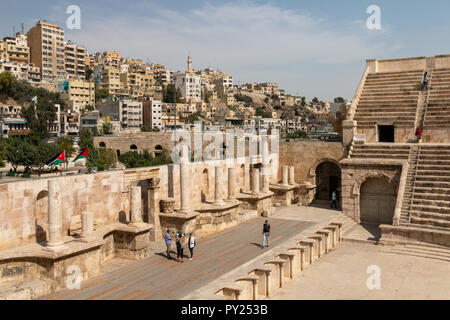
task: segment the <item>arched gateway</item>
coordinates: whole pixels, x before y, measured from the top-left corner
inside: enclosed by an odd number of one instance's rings
[[[317,189],[316,190],[316,200],[330,200],[333,192],[334,191],[341,187],[341,171],[338,165],[331,161],[326,160],[319,164],[315,171]]]
[[[395,210],[396,200],[396,194],[394,186],[385,179],[377,177],[371,177],[364,181],[365,182],[361,185],[360,196],[360,219],[362,223],[392,224]]]

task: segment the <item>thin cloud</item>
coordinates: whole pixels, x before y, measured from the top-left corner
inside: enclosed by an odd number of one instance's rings
[[[196,69],[206,67],[207,61],[220,66],[222,70],[232,73],[236,80],[275,81],[288,90],[298,91],[298,87],[293,88],[292,79],[298,79],[296,86],[304,81],[304,77],[289,70],[297,69],[303,64],[316,64],[326,69],[326,65],[360,63],[367,57],[373,57],[395,53],[400,46],[392,46],[383,38],[387,34],[369,34],[360,20],[340,25],[328,20],[305,13],[281,8],[271,4],[246,3],[205,4],[201,7],[182,12],[144,5],[142,12],[148,11],[148,15],[132,16],[123,15],[102,17],[98,15],[83,19],[83,29],[78,32],[68,32],[72,39],[85,45],[90,52],[116,49],[126,56],[148,59],[152,62],[163,63],[176,70],[184,70],[187,52],[191,51]],[[261,79],[261,72],[264,68],[268,70],[265,79]],[[271,74],[271,70],[274,65],[281,69]],[[276,77],[291,72],[289,77]],[[354,92],[353,86],[348,92]]]

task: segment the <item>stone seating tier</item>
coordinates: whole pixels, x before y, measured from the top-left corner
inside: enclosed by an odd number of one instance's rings
[[[407,160],[409,155],[409,146],[405,145],[385,144],[365,144],[363,145],[353,145],[350,151],[350,158],[355,159],[359,158],[368,159],[386,159]]]
[[[359,127],[372,127],[381,122],[391,122],[398,127],[414,127],[415,123],[420,91],[420,85],[423,75],[422,69],[417,71],[381,73],[372,73],[367,76],[361,96],[359,100],[354,118],[357,122]]]
[[[412,191],[412,202],[410,212],[410,224],[442,228],[450,228],[450,145],[432,146],[423,145],[420,150],[414,184]]]
[[[431,80],[428,100],[428,104],[425,115],[423,129],[450,128],[450,69],[440,69],[433,71]]]

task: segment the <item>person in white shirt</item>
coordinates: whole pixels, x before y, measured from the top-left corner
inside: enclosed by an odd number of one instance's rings
[[[190,233],[189,239],[188,242],[190,252],[191,256],[189,259],[190,260],[192,260],[193,256],[194,249],[195,245],[195,239],[193,235],[193,233]]]

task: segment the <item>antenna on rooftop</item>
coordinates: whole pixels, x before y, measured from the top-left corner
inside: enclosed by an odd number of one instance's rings
[[[13,38],[15,35],[15,25],[13,25]]]
[[[24,34],[24,23],[21,23],[21,33]]]

